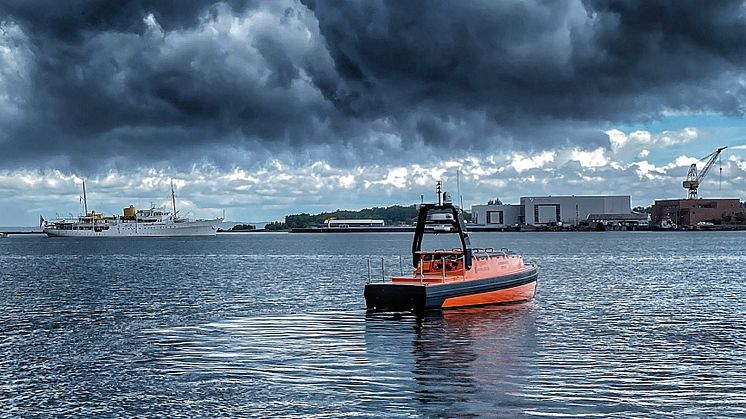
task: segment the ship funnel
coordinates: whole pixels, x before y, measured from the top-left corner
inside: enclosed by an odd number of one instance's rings
[[[125,219],[134,219],[136,215],[136,211],[135,206],[131,205],[128,207],[123,208],[123,215]]]

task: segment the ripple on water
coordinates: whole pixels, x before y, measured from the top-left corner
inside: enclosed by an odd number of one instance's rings
[[[410,235],[264,235],[169,241],[77,241],[30,239],[0,241],[0,410],[4,415],[133,416],[278,416],[289,417],[334,416],[581,416],[608,417],[695,416],[746,417],[746,336],[743,270],[746,255],[741,234],[482,234],[472,234],[474,245],[499,247],[502,243],[540,263],[538,297],[528,305],[455,311],[418,318],[410,316],[365,315],[361,293],[367,273],[366,254],[385,258],[386,272],[399,272],[397,254],[407,254]]]

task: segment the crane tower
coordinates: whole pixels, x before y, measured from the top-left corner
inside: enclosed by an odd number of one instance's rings
[[[706,161],[706,162],[702,170],[698,171],[696,163],[691,164],[686,178],[683,182],[683,187],[688,190],[688,199],[697,199],[697,191],[700,184],[711,168],[723,150],[727,148],[727,145],[720,148],[699,160]]]

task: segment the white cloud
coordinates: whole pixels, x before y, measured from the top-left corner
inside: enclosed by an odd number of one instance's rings
[[[556,155],[556,153],[552,151],[546,151],[530,156],[517,153],[512,155],[510,164],[516,172],[520,173],[532,169],[543,167],[550,163],[554,162]]]
[[[578,161],[583,168],[596,168],[606,166],[610,160],[605,154],[604,148],[600,147],[591,151],[580,149],[572,149],[570,160]]]
[[[419,202],[421,194],[432,201],[435,179],[443,180],[445,190],[456,193],[456,170],[449,161],[433,165],[416,164],[405,167],[370,166],[344,169],[325,161],[302,165],[280,160],[272,160],[257,168],[236,167],[227,171],[207,165],[180,172],[169,169],[147,168],[125,172],[111,171],[87,180],[89,207],[106,213],[119,213],[124,206],[169,205],[169,187],[172,177],[177,187],[177,206],[194,217],[219,216],[224,208],[229,220],[257,222],[282,219],[284,215],[301,212],[317,212]],[[644,160],[628,163],[613,160],[603,150],[559,149],[534,160],[533,167],[518,171],[513,167],[514,155],[469,156],[461,161],[461,190],[467,207],[498,197],[505,203],[517,203],[520,196],[533,195],[594,194],[631,194],[633,205],[649,205],[656,199],[682,197],[686,194],[681,185],[689,165],[697,159],[681,155],[668,162],[658,164]],[[81,177],[60,171],[6,170],[0,173],[0,224],[33,225],[41,213],[48,219],[58,214],[79,213]],[[722,191],[716,178],[706,180],[699,191],[702,196],[746,197],[746,161],[741,155],[731,154],[723,163]],[[530,163],[533,156],[523,156]],[[550,155],[555,160],[547,164]]]
[[[666,174],[666,168],[660,168],[652,164],[647,161],[640,161],[633,164],[633,166],[636,166],[635,172],[640,178],[652,180],[657,179],[662,179],[662,175]]]
[[[655,134],[649,131],[641,130],[634,131],[628,134],[616,129],[609,130],[605,132],[608,136],[611,150],[615,155],[641,155],[645,153],[642,157],[646,157],[650,149],[663,148],[675,145],[684,144],[696,139],[699,135],[699,131],[695,128],[688,127],[677,131],[665,131]]]
[[[348,189],[352,188],[355,184],[355,176],[351,174],[347,174],[349,175],[338,176],[337,180],[340,186],[346,189]]]
[[[398,167],[389,169],[386,175],[383,179],[372,181],[365,181],[365,187],[367,188],[373,185],[390,186],[397,188],[403,188],[407,186],[408,176],[408,170],[402,167]]]
[[[667,165],[668,168],[679,167],[688,167],[692,164],[700,163],[700,160],[696,158],[680,155],[672,162]]]

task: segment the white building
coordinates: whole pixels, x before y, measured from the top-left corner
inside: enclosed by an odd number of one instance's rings
[[[631,213],[630,195],[622,196],[557,196],[535,197],[522,197],[520,201],[523,211],[523,224],[530,225],[566,224],[575,225],[580,221],[587,219],[589,214],[612,214]]]
[[[325,222],[325,227],[330,228],[343,228],[366,227],[384,227],[384,220],[372,219],[326,219]]]
[[[501,204],[472,206],[472,217],[475,224],[499,227],[504,227],[516,225],[543,225],[558,224],[575,225],[579,222],[587,220],[589,214],[631,214],[630,195],[619,195],[617,196],[555,196],[533,197],[520,197],[520,205],[509,205]]]
[[[472,206],[472,222],[475,224],[492,226],[493,227],[507,227],[517,225],[521,223],[522,205],[489,204],[487,205],[476,205]]]

